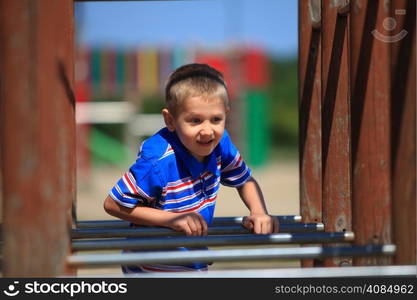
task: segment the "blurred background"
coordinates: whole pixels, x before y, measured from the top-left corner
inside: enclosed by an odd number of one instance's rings
[[[229,89],[231,101],[231,113],[226,125],[234,141],[262,188],[270,214],[299,214],[297,62],[298,39],[297,0],[222,0],[198,1],[75,2],[77,56],[76,60],[77,138],[77,219],[112,219],[102,210],[102,203],[108,192],[135,159],[141,142],[164,126],[160,112],[164,104],[163,88],[169,73],[181,65],[193,62],[205,62],[220,70],[225,76]],[[216,216],[243,216],[248,212],[234,189],[222,187],[217,201]]]

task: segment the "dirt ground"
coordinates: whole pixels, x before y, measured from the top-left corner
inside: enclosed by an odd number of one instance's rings
[[[253,175],[260,185],[263,192],[269,213],[275,215],[299,215],[299,170],[297,161],[289,161],[275,160],[269,162],[265,167],[253,169]],[[78,220],[96,220],[115,219],[106,214],[103,209],[102,203],[108,191],[126,170],[116,167],[112,168],[100,168],[91,170],[90,174],[84,175],[78,174],[77,189],[77,216]],[[248,214],[248,210],[240,199],[236,190],[228,187],[222,186],[218,195],[215,213],[215,217],[226,216],[243,216]],[[253,268],[271,268],[295,266],[299,266],[299,261],[273,261],[275,262],[215,263],[210,267],[210,270],[226,269]],[[111,275],[118,276],[122,275],[119,267],[114,268],[84,269],[78,269],[78,276],[104,275],[105,276]]]

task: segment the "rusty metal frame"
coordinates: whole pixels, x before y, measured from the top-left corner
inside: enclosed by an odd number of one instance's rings
[[[54,0],[31,1],[0,0],[0,75],[1,73],[0,89],[1,155],[3,218],[3,277],[29,277],[40,276],[49,277],[71,272],[66,263],[66,258],[70,252],[71,209],[75,196],[75,103],[72,91],[73,83],[73,0],[63,0],[58,2]]]
[[[316,80],[321,77],[321,33],[320,29],[321,17],[319,17],[319,10],[321,13],[320,1],[299,1],[299,60],[298,64],[299,102],[299,144],[300,192],[300,213],[304,222],[322,222],[322,180],[321,137],[321,97],[322,91],[321,80]],[[314,264],[312,260],[303,260],[302,265],[305,267],[310,267]]]
[[[326,231],[342,232],[351,230],[351,199],[350,152],[350,128],[349,107],[350,103],[349,78],[348,32],[349,18],[345,13],[350,1],[344,1],[322,0],[322,86],[323,90],[321,102],[322,106],[322,173],[323,221]],[[326,266],[332,266],[351,265],[351,259],[345,258],[335,258],[324,261]]]
[[[390,93],[391,109],[391,169],[392,196],[393,242],[398,245],[394,263],[399,264],[416,263],[416,162],[416,43],[416,1],[394,0],[390,8],[390,14],[397,22],[397,29],[392,33],[396,35],[406,31],[406,37],[397,42],[391,44],[391,89]]]
[[[415,26],[416,2],[403,0],[377,1],[342,0],[338,1],[322,0],[299,1],[300,152],[300,197],[301,214],[305,222],[323,221],[326,231],[352,230],[357,238],[356,243],[360,245],[371,243],[396,243],[399,248],[395,258],[356,258],[353,263],[360,265],[383,264],[411,264],[416,262],[416,147]],[[338,265],[334,260],[325,262],[326,265]]]

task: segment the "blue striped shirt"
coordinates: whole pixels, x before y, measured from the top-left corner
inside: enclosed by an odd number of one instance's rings
[[[120,205],[131,208],[137,205],[142,205],[173,212],[199,212],[209,225],[212,221],[218,191],[220,183],[232,187],[237,187],[245,183],[251,176],[251,171],[243,160],[238,150],[233,144],[226,129],[218,145],[206,159],[204,163],[200,162],[191,155],[183,145],[175,133],[171,132],[166,128],[162,128],[157,134],[144,141],[136,161],[111,190],[109,194]],[[158,270],[173,271],[184,270],[184,266],[171,266],[167,269],[158,264]],[[206,268],[206,265],[197,263],[186,266],[186,268],[197,269]],[[143,270],[156,270],[156,265],[139,267]]]

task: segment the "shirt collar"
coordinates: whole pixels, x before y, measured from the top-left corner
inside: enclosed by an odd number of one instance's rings
[[[175,154],[179,157],[183,164],[187,167],[191,174],[194,179],[198,178],[207,170],[216,176],[220,175],[219,171],[217,167],[217,162],[216,151],[212,151],[212,152],[206,159],[204,163],[199,162],[194,156],[192,156],[179,139],[176,133],[172,132],[165,127],[164,134],[174,150]]]

